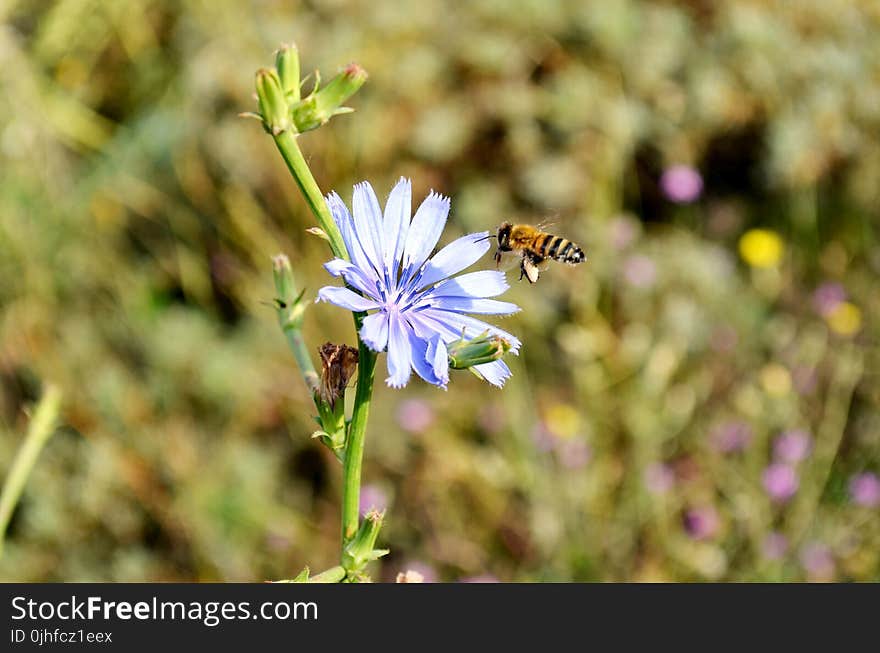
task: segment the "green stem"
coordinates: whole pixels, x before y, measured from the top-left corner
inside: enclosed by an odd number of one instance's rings
[[[358,337],[359,360],[357,388],[349,431],[346,440],[343,470],[343,488],[341,522],[342,526],[342,550],[359,529],[359,504],[361,475],[366,429],[372,395],[375,367],[377,355],[366,346]],[[276,144],[319,224],[327,235],[333,254],[342,259],[350,260],[340,233],[332,217],[322,194],[301,152],[295,135],[288,130],[274,136]],[[356,332],[359,333],[364,314],[354,314]],[[296,357],[299,343],[292,342],[288,334],[288,340]]]
[[[359,338],[359,357],[357,386],[354,406],[346,444],[343,473],[342,522],[342,548],[357,533],[359,522],[359,503],[361,474],[366,428],[372,395],[375,367],[377,355],[366,346]],[[356,318],[356,323],[359,327],[360,320]]]
[[[320,378],[314,366],[300,329],[292,326],[287,326],[284,330],[288,345],[293,354],[305,382],[317,405],[319,404],[319,400],[316,394],[319,388],[320,382]]]
[[[41,450],[53,433],[60,406],[61,395],[57,387],[49,385],[39,403],[29,426],[27,434],[6,477],[0,497],[0,557],[2,554],[5,531],[32,469]]]
[[[273,137],[280,152],[323,231],[327,234],[332,252],[336,256],[345,260],[349,259],[343,240],[321,192],[297,143],[297,136],[288,129]]]
[[[303,318],[304,309],[302,293],[298,292],[296,282],[290,261],[286,255],[280,254],[273,258],[273,273],[276,290],[276,311],[280,327],[284,333],[298,366],[305,383],[315,399],[316,406],[320,407],[316,393],[320,384],[320,379],[314,367],[311,357],[303,339],[301,329]]]

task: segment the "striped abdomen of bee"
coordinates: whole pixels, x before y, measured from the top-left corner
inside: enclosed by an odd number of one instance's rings
[[[535,238],[532,245],[527,248],[542,259],[547,258],[568,264],[575,265],[584,261],[586,257],[582,249],[577,245],[571,241],[562,237],[540,232]]]

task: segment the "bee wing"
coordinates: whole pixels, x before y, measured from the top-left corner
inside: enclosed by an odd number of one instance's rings
[[[509,271],[519,264],[522,256],[519,252],[496,252],[496,269],[503,271]]]
[[[551,232],[559,223],[558,219],[552,219],[548,218],[542,220],[536,225],[535,225],[537,229],[543,232]]]

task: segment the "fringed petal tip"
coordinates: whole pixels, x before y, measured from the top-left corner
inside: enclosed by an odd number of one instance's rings
[[[336,191],[332,191],[325,196],[325,200],[338,227],[342,226],[341,222],[342,218],[349,215],[349,210],[340,196]]]
[[[444,204],[448,207],[450,205],[451,201],[449,197],[438,192],[433,189],[431,189],[425,201],[430,200]]]
[[[495,387],[502,388],[507,380],[513,375],[508,366],[501,360],[497,360],[491,362],[475,366],[471,369],[475,370],[483,379]]]
[[[402,187],[407,187],[411,188],[412,183],[410,178],[404,176],[400,176],[399,178],[389,193],[389,198],[393,192]]]
[[[363,180],[353,185],[353,196],[358,193],[365,192],[374,193],[372,185],[367,180]]]
[[[409,380],[409,376],[404,380],[396,379],[390,376],[384,380],[388,388],[400,389],[406,386]]]

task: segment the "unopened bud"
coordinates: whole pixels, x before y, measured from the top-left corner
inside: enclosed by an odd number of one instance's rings
[[[454,369],[463,369],[498,360],[511,349],[510,343],[499,336],[490,334],[488,331],[469,340],[463,338],[450,342],[447,346],[450,367]]]
[[[317,128],[325,123],[335,115],[350,112],[350,108],[344,107],[343,103],[355,93],[363,84],[368,76],[365,70],[356,64],[350,64],[337,75],[325,86],[319,89],[317,83],[311,94],[293,106],[293,120],[298,131],[302,132]]]
[[[286,255],[280,254],[273,257],[273,273],[277,296],[275,300],[279,321],[283,330],[301,328],[306,306],[302,300],[303,292],[297,294],[293,272],[289,259]]]
[[[385,555],[390,551],[386,549],[373,549],[384,519],[384,512],[379,512],[371,509],[364,517],[356,534],[345,547],[342,558],[342,567],[351,572],[359,572],[365,567],[367,563]]]
[[[298,102],[300,98],[300,63],[298,49],[294,44],[285,44],[276,52],[276,66],[281,88],[287,100],[291,102]]]
[[[286,302],[293,298],[294,292],[294,281],[292,268],[289,258],[284,254],[278,254],[272,258],[274,279],[277,295],[280,300]]]
[[[289,129],[294,125],[291,121],[289,105],[285,98],[279,77],[275,71],[267,69],[260,69],[256,75],[256,90],[260,112],[264,126],[272,135],[277,135]]]

